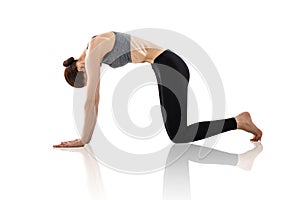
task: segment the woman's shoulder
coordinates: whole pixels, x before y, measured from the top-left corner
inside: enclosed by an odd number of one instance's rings
[[[92,39],[103,38],[110,38],[114,36],[115,35],[115,31],[111,31],[103,33],[96,35],[95,35],[90,39],[94,40]]]
[[[111,32],[107,32],[96,35],[92,37],[89,43],[90,48],[92,49],[98,45],[100,44],[102,45],[106,44],[109,45],[110,43],[114,43],[115,37],[115,35],[113,31],[109,31]]]

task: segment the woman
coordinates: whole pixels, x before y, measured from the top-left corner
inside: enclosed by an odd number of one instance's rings
[[[199,122],[187,126],[187,89],[190,76],[188,67],[180,57],[170,50],[162,48],[150,42],[124,33],[116,32],[108,32],[93,37],[90,41],[88,46],[80,57],[76,60],[72,57],[66,60],[63,64],[66,68],[64,73],[66,81],[72,86],[78,88],[87,86],[87,97],[85,105],[85,114],[82,138],[54,145],[55,148],[72,147],[81,147],[90,142],[95,126],[97,120],[99,99],[100,79],[100,67],[102,62],[114,68],[121,67],[128,63],[140,63],[147,62],[151,64],[156,76],[158,84],[160,103],[162,107],[162,113],[166,130],[170,139],[175,143],[185,143],[199,140],[231,130],[240,129],[251,133],[254,135],[251,141],[260,141],[262,136],[262,131],[255,126],[248,112],[244,112],[232,118],[211,121]],[[177,77],[176,73],[181,75]]]

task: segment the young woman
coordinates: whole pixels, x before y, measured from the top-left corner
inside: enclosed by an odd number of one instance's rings
[[[108,32],[93,37],[90,41],[88,46],[78,59],[70,58],[66,60],[63,64],[66,68],[64,73],[66,81],[72,86],[78,88],[87,86],[87,97],[85,105],[85,112],[82,138],[70,141],[62,142],[58,145],[54,145],[55,148],[74,147],[81,147],[90,142],[95,126],[97,119],[98,111],[98,107],[100,96],[99,92],[100,86],[100,71],[101,63],[105,63],[114,68],[121,67],[128,63],[142,63],[147,62],[151,64],[156,76],[158,84],[160,103],[162,107],[162,113],[166,130],[170,139],[175,143],[186,143],[199,140],[231,130],[240,129],[249,132],[254,135],[251,141],[257,141],[261,140],[262,132],[252,121],[250,114],[247,112],[243,112],[235,117],[211,121],[205,121],[187,125],[187,89],[190,76],[188,67],[184,61],[177,55],[169,49],[164,49],[148,41],[133,36],[128,34],[117,32]],[[171,73],[170,69],[180,74],[180,77]]]

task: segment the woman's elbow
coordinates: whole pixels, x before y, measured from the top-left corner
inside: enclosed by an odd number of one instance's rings
[[[84,108],[86,110],[90,110],[90,109],[95,107],[95,99],[87,99],[85,103]]]

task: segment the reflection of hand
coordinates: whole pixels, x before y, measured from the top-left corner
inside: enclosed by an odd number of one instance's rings
[[[61,143],[57,145],[53,145],[54,148],[72,148],[79,147],[83,147],[84,145],[81,141],[80,139],[74,139],[76,140],[61,142]]]

